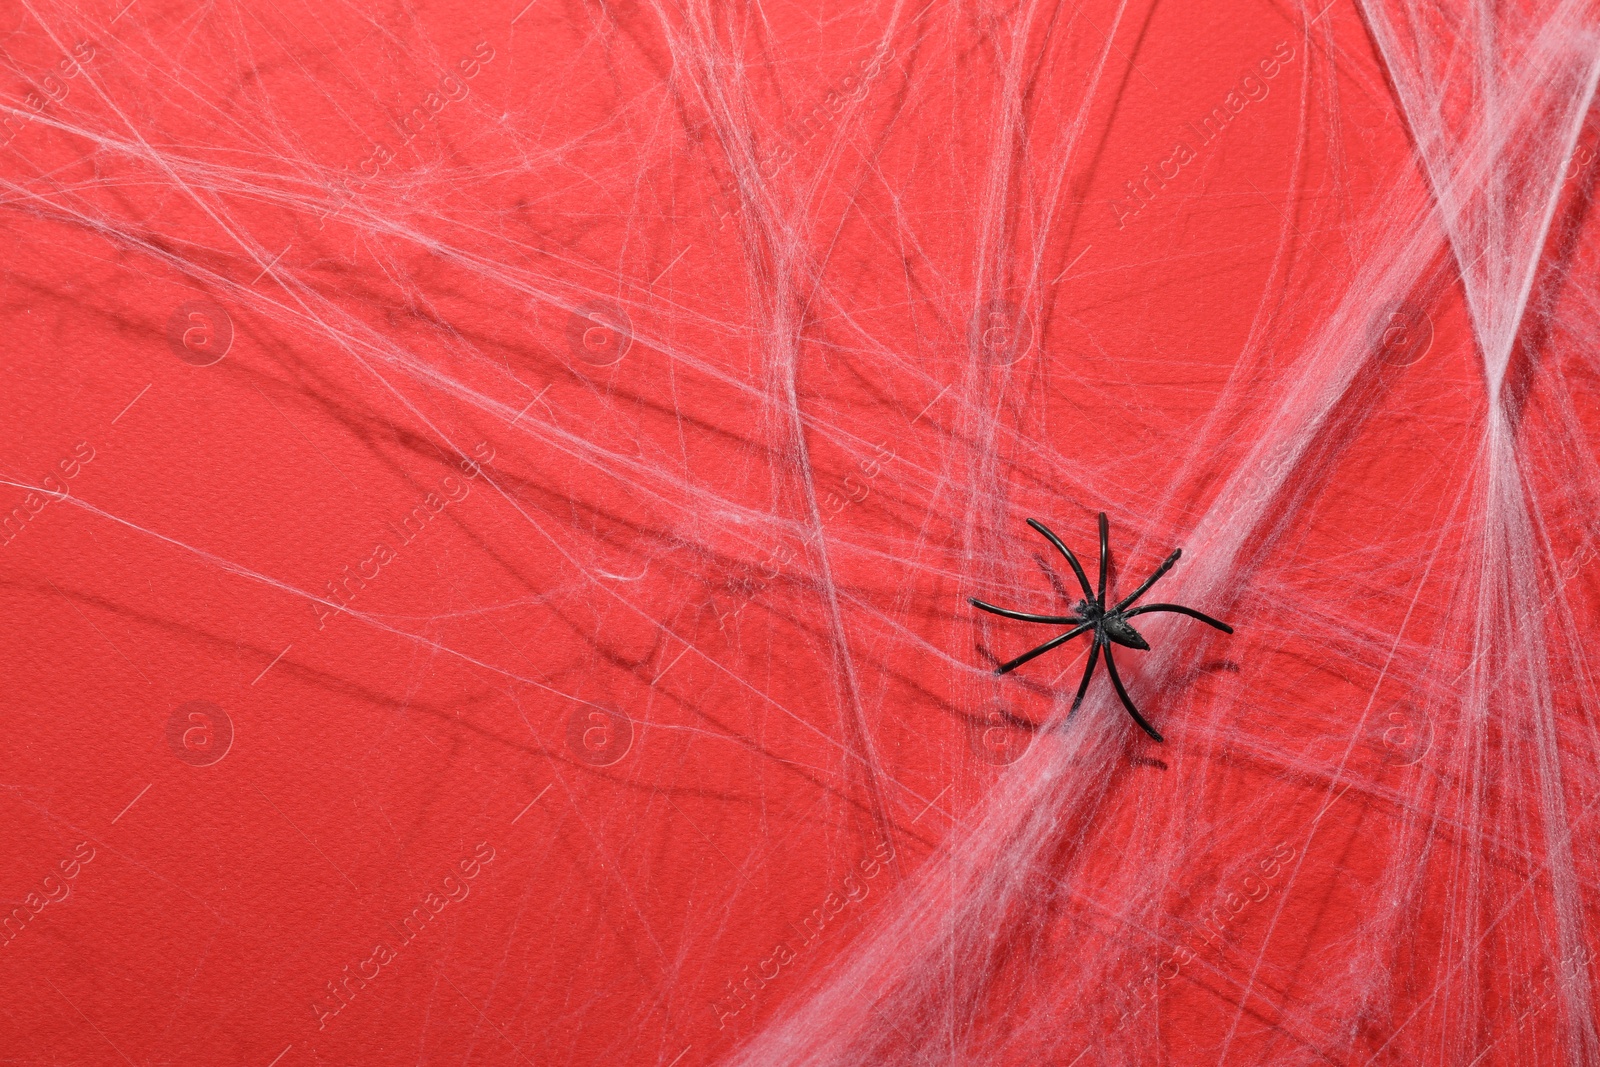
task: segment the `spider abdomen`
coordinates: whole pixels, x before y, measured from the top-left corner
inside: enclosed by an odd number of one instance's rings
[[[1106,615],[1101,624],[1104,634],[1112,641],[1120,645],[1140,650],[1149,650],[1150,646],[1144,638],[1128,623],[1119,615]]]

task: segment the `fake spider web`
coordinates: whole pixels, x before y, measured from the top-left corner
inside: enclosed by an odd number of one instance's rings
[[[26,0],[5,24],[3,228],[8,319],[4,517],[6,930],[0,1046],[20,1062],[823,1064],[1582,1064],[1600,1057],[1593,980],[1596,754],[1593,694],[1596,302],[1591,200],[1600,45],[1592,3],[1070,5],[134,4],[87,8]],[[1118,650],[1123,682],[1165,743],[1139,732],[1101,671],[1068,719],[1089,644],[1076,640],[1003,677],[992,670],[1049,634],[971,610],[967,597],[1028,611],[1076,603],[1075,577],[1024,519],[1048,523],[1094,572],[1094,515],[1112,524],[1112,590],[1129,591],[1178,545],[1184,555],[1151,595],[1228,621],[1232,637],[1176,615],[1139,617],[1151,651]]]

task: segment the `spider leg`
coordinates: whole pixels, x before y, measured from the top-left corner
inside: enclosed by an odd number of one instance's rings
[[[1057,550],[1061,552],[1071,566],[1083,589],[1086,598],[1093,599],[1093,594],[1086,575],[1077,558],[1053,532],[1037,520],[1030,518],[1026,522],[1050,541]]]
[[[1098,660],[1101,642],[1097,638],[1092,644],[1091,652],[1082,679],[1072,706],[1069,712],[1069,716],[1075,712],[1084,698]]]
[[[1138,725],[1154,740],[1159,743],[1163,741],[1162,737],[1142,716],[1130,698],[1121,680],[1114,663],[1110,646],[1106,646],[1106,664],[1114,686],[1122,702]]]
[[[1102,512],[1098,516],[1099,539],[1100,545],[1099,580],[1099,591],[1096,600],[1103,610],[1105,603],[1105,597],[1109,556],[1109,529],[1106,514]]]
[[[995,673],[1000,674],[1008,673],[1036,657],[1055,648],[1072,638],[1093,627],[1093,622],[1086,622],[1067,631],[997,668]]]
[[[1149,578],[1130,595],[1117,604],[1113,611],[1120,611],[1134,602],[1154,585],[1180,558],[1182,550],[1179,548],[1174,550],[1152,574]]]
[[[1234,632],[1231,626],[1197,611],[1180,605],[1159,603],[1142,606],[1126,612],[1124,618],[1147,612],[1172,612],[1182,614],[1196,619],[1229,634]]]
[[[1025,613],[1002,608],[987,603],[969,596],[969,602],[975,607],[981,610],[1004,617],[1021,621],[1052,624],[1075,624],[1084,621],[1077,616],[1051,616]]]

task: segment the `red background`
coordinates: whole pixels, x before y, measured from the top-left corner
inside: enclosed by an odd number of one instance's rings
[[[981,672],[1027,647],[1028,627],[976,626],[964,599],[997,573],[1034,600],[1051,595],[1023,517],[1040,516],[1090,561],[1094,512],[1110,512],[1119,587],[1133,584],[1182,539],[1257,438],[1263,409],[1325,305],[1370,251],[1385,195],[1419,181],[1386,80],[1351,4],[1311,12],[1253,0],[1032,9],[775,4],[678,10],[574,3],[136,5],[9,8],[0,92],[23,122],[3,150],[4,388],[0,507],[14,508],[83,441],[93,454],[0,550],[5,740],[0,768],[0,899],[32,913],[0,950],[0,1052],[9,1062],[94,1064],[715,1063],[850,947],[1027,747],[1054,691],[1076,684],[1080,649],[991,687]],[[1234,605],[1235,638],[1201,640],[1185,698],[1146,701],[1159,726],[1226,706],[1228,738],[1131,745],[1128,772],[1194,792],[1216,847],[1171,908],[1190,915],[1262,857],[1291,855],[1301,864],[1232,923],[1225,951],[1171,988],[1146,1062],[1215,1062],[1237,1009],[1247,1018],[1225,1062],[1416,1062],[1426,1048],[1376,1032],[1351,1052],[1319,1030],[1319,960],[1338,953],[1446,731],[1380,671],[1394,635],[1414,659],[1451,623],[1425,578],[1459,571],[1449,519],[1482,415],[1482,376],[1457,291],[1445,283],[1414,303],[1338,454],[1321,458],[1271,566]],[[1188,130],[1282,42],[1294,55],[1211,145]],[[1087,987],[1062,1012],[1059,1048],[1092,1047],[1122,991]],[[750,93],[726,100],[685,28],[704,16],[723,55],[743,56]],[[1196,157],[1129,217],[1126,185],[1188,138]],[[729,991],[782,942],[799,951],[740,1011]],[[854,870],[864,892],[809,941],[801,925]],[[329,986],[383,945],[393,955],[337,1013]],[[25,98],[80,43],[93,52],[39,111]],[[888,38],[894,54],[838,114],[828,101]],[[463,889],[408,941],[401,922],[454,874]],[[730,158],[754,161],[771,196],[738,210]],[[365,563],[366,583],[338,614],[328,585]],[[1077,729],[1129,729],[1109,700],[1082,714]],[[1344,758],[1361,788],[1328,801],[1330,769]],[[1566,210],[1575,275],[1587,259],[1581,216]],[[1013,139],[996,118],[1013,90],[1027,114]],[[420,504],[433,516],[410,542],[393,531]],[[1517,1062],[1505,1025],[1482,1062]],[[1009,548],[974,564],[974,530]],[[419,105],[430,112],[406,142],[395,122]],[[1425,968],[1396,1002],[1427,1004]],[[1107,852],[1106,886],[1138,884]],[[1006,370],[974,382],[973,351]],[[1561,559],[1588,541],[1571,517]]]

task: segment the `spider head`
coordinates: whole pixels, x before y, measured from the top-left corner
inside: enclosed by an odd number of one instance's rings
[[[1149,650],[1149,644],[1122,616],[1120,612],[1105,615],[1100,621],[1100,629],[1106,638],[1115,643],[1139,650]]]
[[[1085,621],[1097,621],[1103,614],[1103,609],[1094,600],[1083,599],[1078,602],[1074,609],[1075,613]]]

